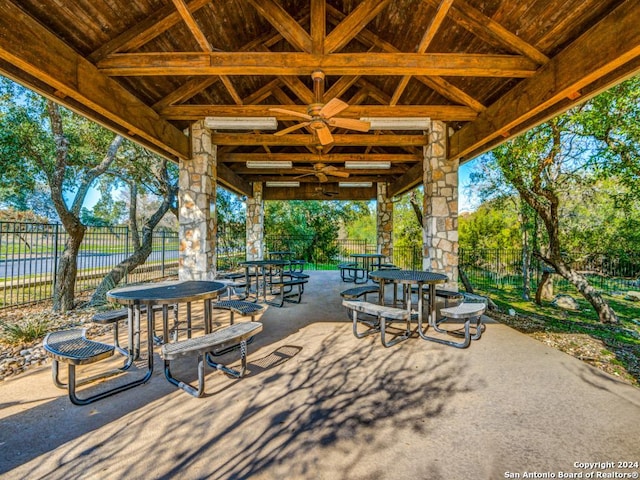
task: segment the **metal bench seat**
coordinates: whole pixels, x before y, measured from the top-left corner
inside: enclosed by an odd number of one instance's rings
[[[164,361],[165,376],[169,382],[193,396],[200,397],[204,396],[205,386],[204,366],[205,360],[212,367],[225,373],[235,378],[241,378],[246,371],[247,340],[261,332],[263,328],[262,322],[243,322],[222,328],[202,336],[163,345],[160,354]],[[198,384],[197,388],[184,381],[179,380],[172,375],[170,368],[171,361],[181,357],[189,357],[198,356]],[[212,361],[207,354],[216,349],[221,350],[228,348],[240,344],[241,368],[238,372],[222,364]]]
[[[363,296],[364,296],[365,302],[368,294],[379,293],[380,289],[378,285],[365,285],[367,286],[356,287],[350,288],[341,292],[340,294],[343,299],[354,300]]]
[[[309,281],[306,279],[293,279],[289,280],[274,280],[270,282],[270,287],[273,288],[275,287],[279,289],[275,294],[277,299],[279,297],[279,302],[273,301],[267,301],[268,304],[280,307],[283,307],[285,301],[299,303],[301,302],[302,295],[304,292],[304,284]],[[297,292],[293,292],[293,287],[297,287]]]
[[[234,325],[235,315],[237,314],[241,316],[251,316],[251,321],[255,321],[255,316],[263,312],[265,308],[264,306],[256,303],[239,300],[230,300],[226,301],[221,301],[213,304],[213,309],[228,310],[230,313],[230,325]],[[212,350],[211,354],[216,356],[223,355],[233,350],[240,348],[240,343],[223,348],[225,349]],[[255,337],[250,337],[247,341],[247,343],[251,343]]]
[[[375,304],[367,302],[350,300],[343,300],[343,305],[352,312],[353,328],[353,332],[357,339],[370,334],[380,332],[382,345],[386,347],[390,347],[400,342],[408,339],[411,335],[410,315],[407,310],[398,308]],[[396,336],[392,341],[386,341],[386,330],[387,324],[395,321],[406,321],[406,327],[404,333]],[[360,318],[357,313],[364,313],[376,317],[375,321]],[[368,328],[363,332],[358,332],[358,323],[364,323]]]
[[[150,371],[144,378],[83,398],[79,398],[76,393],[76,387],[122,373],[128,368],[129,363],[121,368],[87,378],[81,381],[77,381],[75,367],[79,365],[85,365],[94,363],[111,357],[116,347],[111,345],[86,338],[86,329],[70,329],[49,333],[43,341],[43,346],[48,355],[52,358],[52,376],[54,385],[59,388],[67,388],[69,397],[72,403],[76,405],[85,405],[128,389],[146,382],[152,376]],[[59,378],[59,362],[68,363],[68,376],[67,383],[63,383]]]
[[[430,319],[429,324],[436,332],[454,335],[460,335],[464,337],[461,342],[457,342],[425,335],[427,333],[422,329],[421,320],[419,318],[419,327],[418,332],[421,338],[443,344],[459,348],[467,348],[472,340],[477,340],[481,337],[484,327],[482,320],[482,316],[486,309],[486,305],[482,303],[463,303],[453,307],[441,309],[442,320]],[[448,330],[439,327],[440,325],[449,320],[464,320],[463,332]],[[474,330],[473,335],[471,331],[472,327]],[[473,321],[474,325],[470,325]]]

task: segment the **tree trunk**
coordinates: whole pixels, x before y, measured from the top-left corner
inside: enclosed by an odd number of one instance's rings
[[[475,293],[472,285],[463,269],[459,266],[458,269],[459,277],[463,284],[466,292],[471,294]]]
[[[547,284],[551,278],[551,272],[547,271],[543,271],[542,277],[540,281],[536,290],[535,301],[536,305],[541,305],[542,303],[543,292],[547,288]]]
[[[54,299],[53,308],[54,311],[66,312],[74,308],[75,288],[77,269],[77,259],[80,246],[83,240],[86,229],[83,227],[72,232],[68,232],[68,239],[59,261],[53,298]]]
[[[596,290],[590,285],[585,277],[574,270],[562,261],[554,265],[558,273],[576,287],[580,294],[591,304],[598,314],[599,320],[603,323],[618,323],[618,319],[614,311]]]
[[[124,277],[140,265],[144,264],[146,260],[152,251],[152,236],[145,237],[139,249],[138,249],[126,259],[121,262],[108,273],[103,279],[91,298],[90,305],[95,306],[106,304],[106,293],[117,286]]]

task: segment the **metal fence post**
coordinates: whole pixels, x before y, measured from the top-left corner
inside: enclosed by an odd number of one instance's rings
[[[129,257],[129,226],[126,226],[126,233],[125,254],[125,259]],[[125,284],[129,284],[129,273],[127,268],[127,271],[125,275]]]
[[[53,267],[52,291],[51,297],[53,297],[57,284],[58,257],[59,239],[59,224],[54,224],[54,244]]]
[[[162,276],[164,279],[165,275],[165,230],[162,230],[162,234],[161,255],[161,268]]]

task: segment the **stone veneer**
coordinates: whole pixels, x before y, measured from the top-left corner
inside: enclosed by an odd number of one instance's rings
[[[386,256],[385,262],[391,262],[393,258],[393,203],[387,193],[388,186],[387,183],[379,182],[377,185],[377,252]]]
[[[264,238],[264,212],[263,189],[263,184],[259,182],[253,182],[253,196],[248,198],[246,202],[246,258],[249,260],[262,260],[264,256],[263,242]]]
[[[192,159],[179,161],[179,280],[211,280],[215,278],[216,268],[216,212],[215,208],[216,198],[216,147],[212,145],[210,132],[201,120],[193,124],[190,129],[190,136],[192,147]]]
[[[424,189],[423,218],[424,222],[423,237],[423,269],[445,274],[449,277],[449,281],[443,288],[458,290],[458,174],[459,160],[451,161],[446,159],[447,149],[447,128],[445,123],[438,121],[432,121],[429,135],[429,144],[424,147],[424,170],[423,179]]]

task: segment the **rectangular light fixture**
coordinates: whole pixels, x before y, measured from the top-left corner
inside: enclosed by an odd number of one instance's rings
[[[372,117],[370,118],[360,118],[361,121],[365,121],[370,123],[370,130],[429,130],[431,119],[428,117]]]
[[[339,182],[339,187],[344,188],[342,187],[349,188],[368,188],[372,187],[372,182]]]
[[[344,163],[346,169],[390,169],[391,165],[391,161],[348,161]]]
[[[246,164],[247,168],[264,169],[288,169],[292,168],[292,161],[270,161],[266,160],[264,161],[247,161]]]
[[[277,121],[275,117],[205,117],[205,126],[210,129],[223,130],[277,130]]]
[[[266,184],[267,187],[298,187],[300,186],[300,182],[290,181],[267,181]]]

